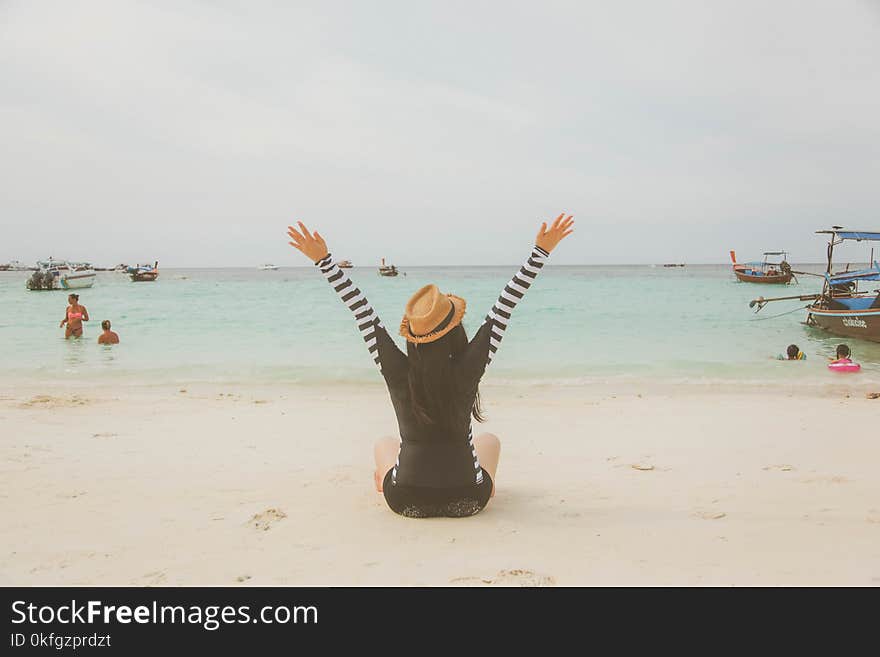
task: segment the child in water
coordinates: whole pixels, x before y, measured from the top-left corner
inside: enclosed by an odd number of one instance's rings
[[[833,364],[848,364],[853,362],[850,357],[851,353],[848,345],[844,344],[838,344],[836,351],[836,359],[830,359]]]
[[[786,355],[780,354],[776,356],[777,360],[806,360],[806,356],[799,348],[796,344],[792,344],[787,347]]]
[[[98,344],[108,345],[117,344],[120,342],[118,334],[111,330],[111,322],[108,320],[103,320],[101,324],[103,332],[98,338]]]

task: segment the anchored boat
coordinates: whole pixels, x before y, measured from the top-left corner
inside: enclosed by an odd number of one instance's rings
[[[816,231],[830,236],[827,251],[827,263],[822,292],[818,294],[766,299],[760,297],[750,302],[750,307],[756,307],[758,312],[770,301],[791,300],[811,301],[806,307],[807,313],[806,324],[840,336],[853,337],[880,342],[880,289],[859,291],[859,285],[880,280],[880,263],[875,259],[872,248],[869,267],[851,271],[848,264],[845,271],[833,272],[833,253],[835,247],[847,241],[880,241],[880,232],[858,231],[848,231],[836,226],[829,230]]]
[[[378,270],[379,274],[383,276],[393,277],[398,276],[399,273],[395,265],[386,265],[384,256],[381,260],[381,265]]]
[[[132,282],[150,282],[155,281],[159,274],[158,269],[158,260],[152,266],[139,264],[132,267],[128,267],[127,272],[130,276]]]
[[[743,282],[767,284],[788,284],[795,278],[792,269],[787,260],[789,255],[784,251],[764,252],[764,260],[757,262],[737,263],[735,251],[731,249],[730,254],[733,265],[733,271],[738,280]]]
[[[80,263],[64,261],[57,261],[51,258],[49,260],[37,262],[38,270],[33,273],[26,283],[27,288],[32,291],[43,290],[69,290],[89,288],[94,284],[96,274],[90,263]]]
[[[20,262],[21,261],[13,260],[8,263],[4,264],[0,264],[0,271],[32,271],[37,268],[27,266]]]

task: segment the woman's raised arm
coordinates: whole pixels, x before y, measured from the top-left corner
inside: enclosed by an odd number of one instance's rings
[[[543,267],[549,255],[559,242],[573,232],[574,221],[572,215],[567,216],[563,213],[557,217],[549,228],[546,222],[542,223],[535,240],[535,244],[529,256],[519,270],[505,286],[497,300],[485,318],[484,323],[491,323],[487,364],[491,362],[501,342],[513,311]]]
[[[297,222],[299,229],[288,225],[289,244],[307,256],[319,269],[354,316],[359,330],[377,367],[381,368],[376,331],[384,328],[378,316],[362,292],[354,284],[343,269],[334,262],[325,242],[318,232],[311,233],[302,222]]]

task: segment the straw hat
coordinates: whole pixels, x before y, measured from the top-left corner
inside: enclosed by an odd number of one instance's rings
[[[400,325],[400,333],[408,342],[419,343],[428,343],[439,339],[461,323],[466,307],[466,300],[451,294],[442,294],[436,285],[431,284],[423,287],[416,292],[406,304],[405,313]]]

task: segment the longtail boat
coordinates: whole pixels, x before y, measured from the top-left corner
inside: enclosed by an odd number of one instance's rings
[[[784,251],[773,251],[764,253],[764,260],[756,262],[737,263],[735,251],[731,250],[730,255],[733,266],[733,272],[739,281],[743,282],[767,284],[789,284],[795,277],[787,260],[788,254]]]
[[[771,301],[799,299],[812,302],[805,307],[808,312],[805,324],[825,330],[832,334],[880,342],[880,289],[859,291],[859,285],[874,281],[880,281],[880,263],[875,259],[872,248],[869,267],[851,271],[848,264],[845,271],[833,272],[833,252],[835,247],[847,241],[880,241],[880,232],[849,231],[836,226],[829,230],[821,230],[816,233],[831,235],[827,248],[827,263],[822,292],[817,294],[767,299],[760,297],[750,302],[750,307],[757,307],[756,313]]]
[[[381,265],[378,270],[379,274],[382,276],[390,277],[394,277],[398,276],[398,271],[395,265],[386,265],[384,256],[381,260]]]
[[[158,260],[152,266],[139,264],[133,267],[128,267],[127,272],[133,282],[151,282],[155,281],[159,274],[158,267]]]

